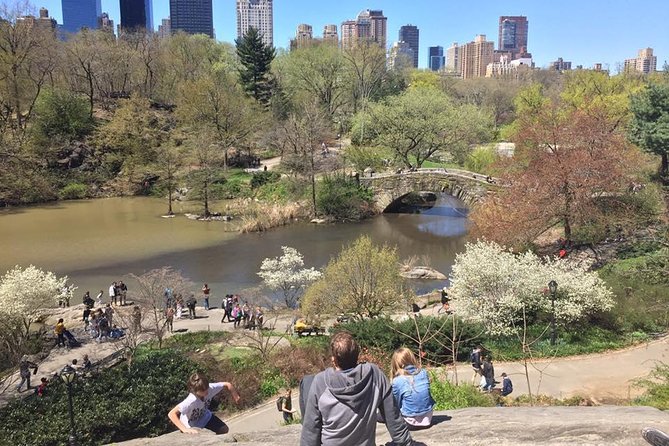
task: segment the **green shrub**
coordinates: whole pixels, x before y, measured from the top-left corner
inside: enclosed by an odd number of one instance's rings
[[[653,370],[649,378],[637,381],[636,385],[645,389],[645,393],[634,401],[634,404],[638,405],[655,407],[661,410],[669,410],[669,365],[662,363]]]
[[[456,385],[445,379],[441,380],[432,372],[431,377],[430,391],[432,396],[435,401],[435,410],[451,410],[472,407],[490,407],[495,405],[495,400],[491,394],[480,392],[477,387],[465,384],[461,385]]]
[[[174,429],[167,417],[167,412],[187,395],[185,384],[189,375],[196,370],[196,365],[182,356],[169,351],[147,353],[136,358],[131,367],[121,366],[104,371],[96,377],[79,379],[73,385],[74,407],[78,445],[97,445],[128,440],[134,438],[160,435]],[[67,390],[61,380],[57,379],[48,385],[47,395],[41,398],[33,395],[12,402],[0,410],[0,445],[32,445],[53,446],[65,444],[69,434],[69,421],[67,415]]]
[[[362,172],[367,168],[371,168],[377,170],[381,169],[384,165],[384,159],[391,159],[393,155],[386,150],[373,147],[365,147],[352,145],[345,148],[345,153],[346,161],[351,164],[354,168],[360,172]]]
[[[373,200],[373,194],[367,189],[360,186],[352,179],[340,174],[334,175],[326,175],[319,184],[317,195],[317,210],[320,214],[332,217],[338,220],[359,220],[372,214]]]
[[[266,184],[271,183],[275,183],[280,180],[281,177],[279,173],[272,171],[262,171],[253,173],[250,181],[250,185],[252,189],[256,189]]]
[[[78,183],[69,183],[59,191],[59,197],[64,200],[73,199],[79,199],[86,198],[88,194],[88,186],[84,184]]]
[[[494,146],[487,145],[489,146],[477,146],[467,157],[464,164],[465,169],[475,172],[485,174],[491,173],[489,167],[498,159],[497,154]]]

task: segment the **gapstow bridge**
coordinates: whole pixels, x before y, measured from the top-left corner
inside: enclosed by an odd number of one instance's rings
[[[422,168],[390,173],[366,173],[360,176],[359,180],[361,185],[370,189],[374,194],[377,208],[382,211],[390,207],[393,203],[411,193],[431,192],[436,193],[447,193],[463,201],[468,207],[472,207],[475,203],[485,197],[490,189],[498,186],[500,180],[477,173],[459,169],[431,168]]]

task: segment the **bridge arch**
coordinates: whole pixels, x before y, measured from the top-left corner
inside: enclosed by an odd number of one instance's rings
[[[412,171],[383,174],[374,174],[360,178],[361,185],[368,187],[374,194],[377,208],[381,211],[386,210],[391,203],[412,192],[433,192],[446,193],[463,201],[470,208],[488,194],[489,189],[497,184],[496,180],[481,174],[457,169],[417,169]]]

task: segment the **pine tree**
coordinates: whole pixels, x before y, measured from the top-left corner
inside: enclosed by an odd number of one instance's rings
[[[251,27],[243,37],[236,39],[236,51],[242,66],[239,71],[240,79],[246,92],[262,105],[267,106],[270,102],[272,91],[272,81],[270,73],[271,64],[275,56],[275,49],[270,45],[263,44],[262,36],[257,29]]]
[[[630,109],[634,115],[629,127],[629,135],[631,140],[644,150],[653,154],[660,155],[661,159],[660,176],[669,184],[669,84],[650,83],[644,91],[632,97]]]

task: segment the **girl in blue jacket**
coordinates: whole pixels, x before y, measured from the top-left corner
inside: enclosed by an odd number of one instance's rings
[[[400,348],[394,352],[391,362],[391,377],[393,395],[402,415],[409,427],[420,428],[430,427],[435,402],[430,393],[430,384],[427,372],[419,368],[415,355],[408,348]]]

